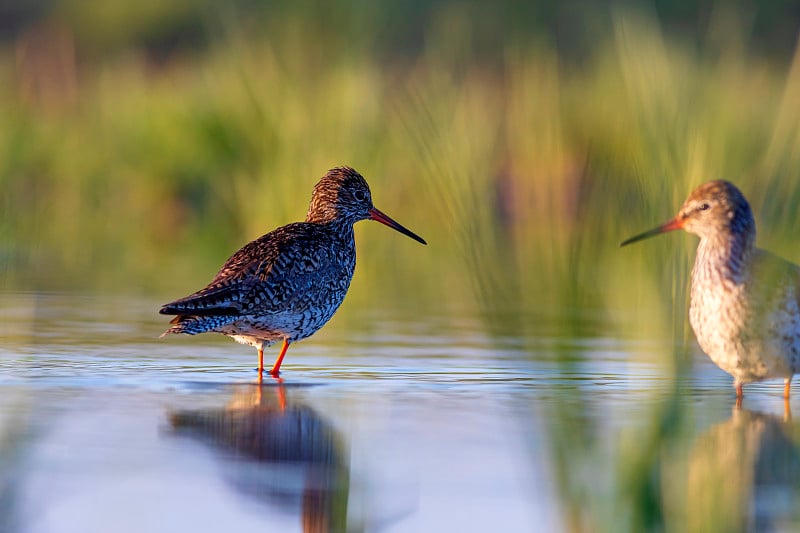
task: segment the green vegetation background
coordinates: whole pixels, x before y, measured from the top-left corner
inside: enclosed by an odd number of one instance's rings
[[[707,179],[724,177],[739,183],[754,206],[766,246],[795,259],[800,158],[800,77],[793,31],[800,16],[771,1],[741,10],[734,2],[698,6],[667,2],[619,7],[601,3],[515,2],[232,2],[223,7],[209,1],[62,2],[23,3],[6,11],[0,66],[0,276],[5,287],[143,292],[177,296],[203,283],[236,247],[278,225],[303,218],[313,184],[330,166],[353,165],[369,179],[377,206],[430,240],[427,249],[369,222],[358,225],[359,271],[352,299],[380,284],[382,297],[458,306],[558,305],[601,305],[639,284],[640,262],[649,264],[664,292],[687,260],[690,238],[666,238],[620,252],[619,240],[669,217],[692,187]]]

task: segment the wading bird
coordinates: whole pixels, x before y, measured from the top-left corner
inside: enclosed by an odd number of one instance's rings
[[[700,237],[691,278],[690,305],[690,322],[700,346],[716,365],[733,376],[737,399],[743,398],[743,384],[767,379],[780,378],[785,379],[784,398],[789,398],[792,375],[800,371],[800,267],[755,246],[756,228],[750,206],[739,189],[727,181],[718,180],[702,184],[690,194],[675,217],[662,225],[622,242],[622,246],[665,232],[681,229]]]
[[[309,337],[322,327],[341,305],[353,276],[356,258],[353,226],[356,222],[367,219],[376,220],[425,245],[424,240],[374,207],[369,186],[363,177],[351,167],[339,167],[329,171],[315,186],[305,221],[282,226],[247,244],[227,260],[210,284],[196,293],[164,305],[160,310],[161,314],[174,315],[170,327],[162,336],[173,333],[194,334],[209,332],[221,333],[258,349],[259,375],[263,370],[263,350],[280,339],[284,343],[270,373],[276,377],[290,343]]]

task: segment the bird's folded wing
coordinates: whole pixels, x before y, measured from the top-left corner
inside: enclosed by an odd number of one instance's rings
[[[333,289],[338,285],[347,285],[349,279],[335,261],[335,252],[327,241],[314,234],[314,227],[304,223],[296,223],[283,227],[247,244],[228,259],[209,286],[193,294],[165,305],[159,312],[163,314],[182,314],[195,316],[245,314],[252,312],[260,314],[290,310],[301,311],[308,307],[313,286],[328,285]]]
[[[237,283],[213,284],[189,296],[164,305],[159,312],[166,315],[184,314],[196,316],[211,315],[230,315],[239,313],[242,299],[250,289],[249,283]]]

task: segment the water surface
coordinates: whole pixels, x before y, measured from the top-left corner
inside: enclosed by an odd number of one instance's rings
[[[795,529],[799,527],[800,433],[781,397],[781,382],[750,386],[742,409],[735,409],[730,379],[698,353],[691,355],[687,372],[670,373],[663,342],[603,335],[602,321],[588,313],[569,318],[593,334],[566,335],[557,316],[514,334],[499,334],[480,316],[421,317],[388,310],[335,320],[314,337],[289,348],[282,380],[257,381],[255,350],[215,335],[157,339],[165,324],[153,301],[66,295],[5,293],[0,304],[0,530],[29,532],[186,531],[530,531],[642,529]]]

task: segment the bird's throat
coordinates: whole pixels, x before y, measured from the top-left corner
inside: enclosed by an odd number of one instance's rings
[[[754,239],[748,235],[720,234],[712,237],[701,238],[697,251],[693,276],[698,275],[705,277],[736,282],[740,282],[745,275],[754,249],[753,244]]]

